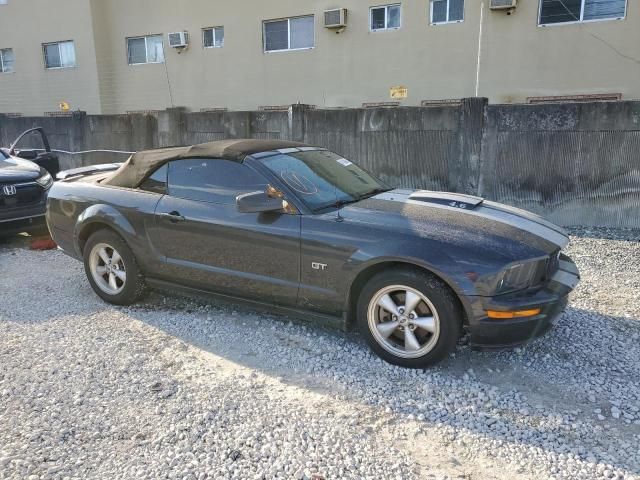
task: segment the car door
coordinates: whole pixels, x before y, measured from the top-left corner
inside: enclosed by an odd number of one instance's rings
[[[296,305],[299,284],[300,262],[300,216],[296,214],[278,213],[240,213],[236,205],[236,197],[241,194],[265,189],[269,182],[263,175],[246,165],[237,162],[219,159],[187,159],[170,162],[168,172],[168,192],[157,204],[152,242],[163,258],[163,276],[166,280],[205,290],[283,305]]]

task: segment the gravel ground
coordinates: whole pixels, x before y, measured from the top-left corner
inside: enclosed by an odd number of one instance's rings
[[[207,305],[153,295],[136,308],[115,308],[102,303],[91,291],[80,264],[56,251],[31,252],[19,241],[0,246],[0,479],[130,478],[231,479],[522,479],[640,479],[640,232],[574,229],[570,251],[584,278],[556,327],[547,336],[513,352],[477,353],[462,345],[442,366],[426,371],[410,371],[387,365],[373,356],[357,336],[289,322],[281,318],[221,305]]]

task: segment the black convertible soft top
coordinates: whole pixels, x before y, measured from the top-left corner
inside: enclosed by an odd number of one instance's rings
[[[309,145],[297,142],[274,140],[236,139],[218,141],[190,146],[166,148],[143,151],[138,152],[133,155],[117,170],[101,183],[105,184],[128,188],[136,188],[158,168],[167,163],[174,160],[199,158],[216,159],[223,159],[232,161],[241,162],[248,156],[257,153],[265,152],[287,148],[294,148],[309,147]]]

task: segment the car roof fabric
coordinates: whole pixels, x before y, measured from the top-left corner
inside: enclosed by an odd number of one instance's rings
[[[198,158],[219,159],[241,162],[249,155],[286,148],[294,148],[307,147],[308,145],[297,142],[278,140],[234,139],[217,141],[189,146],[157,149],[138,152],[134,154],[117,170],[110,176],[103,180],[103,184],[128,188],[136,188],[154,172],[159,167],[171,161],[177,160]]]

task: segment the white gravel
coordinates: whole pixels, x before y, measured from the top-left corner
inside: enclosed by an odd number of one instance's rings
[[[31,252],[21,243],[0,244],[0,479],[170,478],[189,479],[412,479],[640,479],[640,232],[576,230],[570,252],[584,276],[568,310],[547,336],[516,352],[476,353],[463,346],[442,366],[420,373],[387,365],[372,355],[357,336],[292,323],[285,319],[226,306],[206,305],[154,295],[137,308],[123,309],[105,305],[91,291],[80,264],[58,252]]]

